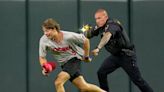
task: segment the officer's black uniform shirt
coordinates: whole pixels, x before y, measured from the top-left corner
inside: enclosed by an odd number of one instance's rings
[[[126,33],[122,26],[118,20],[114,20],[111,19],[107,20],[106,24],[102,27],[98,28],[95,27],[95,28],[91,30],[91,35],[90,39],[91,38],[95,36],[101,35],[102,38],[104,32],[110,32],[112,35],[110,39],[105,46],[105,49],[109,52],[114,55],[116,55],[120,53],[122,49],[132,49],[133,47],[134,46],[130,43],[129,38]]]

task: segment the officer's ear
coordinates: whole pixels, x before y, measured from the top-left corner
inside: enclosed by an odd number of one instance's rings
[[[106,19],[110,18],[106,15],[106,17],[105,15]]]

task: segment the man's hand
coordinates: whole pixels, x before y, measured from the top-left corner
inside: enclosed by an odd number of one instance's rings
[[[44,63],[42,67],[42,74],[46,76],[48,76],[49,73],[53,71],[56,67],[56,63],[52,62],[46,62],[48,63]]]
[[[49,74],[48,70],[47,72],[45,68],[42,69],[42,73],[44,76],[48,76]]]
[[[92,49],[92,54],[95,56],[97,56],[99,52],[99,49],[97,48],[93,50]]]
[[[85,62],[91,62],[92,60],[93,59],[88,56],[84,56],[82,60]]]

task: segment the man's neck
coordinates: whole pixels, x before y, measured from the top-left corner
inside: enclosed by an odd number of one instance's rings
[[[60,43],[63,39],[63,34],[64,33],[60,32],[58,34],[54,39],[54,40],[56,43]]]

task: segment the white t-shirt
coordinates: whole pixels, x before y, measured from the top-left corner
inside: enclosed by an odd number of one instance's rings
[[[63,34],[63,41],[62,39],[61,43],[57,43],[54,41],[50,39],[48,39],[46,35],[44,35],[40,38],[39,51],[39,56],[44,57],[46,57],[47,51],[51,51],[54,57],[57,61],[58,62],[62,65],[72,58],[75,57],[79,58],[80,59],[81,59],[84,53],[83,49],[79,46],[83,46],[84,41],[86,38],[83,34],[79,34],[72,32],[65,31],[61,31]]]

